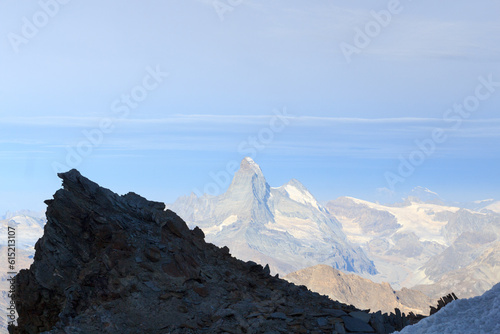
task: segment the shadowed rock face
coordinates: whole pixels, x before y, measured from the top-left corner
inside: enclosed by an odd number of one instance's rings
[[[34,262],[29,270],[23,270],[16,276],[17,282],[16,306],[19,314],[18,327],[9,327],[10,333],[215,333],[308,332],[312,330],[386,333],[403,326],[408,319],[385,317],[379,314],[367,314],[277,278],[269,275],[269,269],[251,262],[244,262],[231,257],[227,248],[220,248],[205,242],[203,232],[197,228],[190,230],[181,218],[171,211],[164,211],[164,204],[149,201],[133,193],[120,196],[86,179],[75,170],[58,175],[63,181],[63,188],[56,192],[53,200],[48,200],[47,219],[43,237],[37,242]]]

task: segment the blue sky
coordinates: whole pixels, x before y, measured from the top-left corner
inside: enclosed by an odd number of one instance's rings
[[[279,186],[294,177],[304,183],[320,201],[347,195],[375,201],[391,191],[397,196],[421,184],[450,200],[465,201],[500,197],[500,43],[499,2],[491,1],[348,1],[213,1],[209,0],[83,1],[2,1],[0,13],[0,213],[25,208],[40,210],[61,184],[54,170],[74,167],[93,180],[122,194],[132,190],[153,200],[170,202],[190,192],[223,191],[233,169],[228,167],[250,154],[261,166],[271,186]]]

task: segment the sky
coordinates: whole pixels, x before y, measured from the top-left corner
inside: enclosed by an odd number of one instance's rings
[[[294,178],[302,182],[320,202],[345,195],[373,201],[395,199],[417,186],[424,186],[452,201],[468,201],[491,198],[500,199],[500,27],[500,2],[487,0],[410,1],[284,0],[171,0],[115,1],[42,0],[38,1],[1,1],[0,9],[0,213],[22,209],[42,210],[62,183],[55,173],[75,168],[90,179],[121,194],[133,191],[155,201],[172,202],[181,195],[224,192],[241,159],[249,155],[260,165],[270,186],[279,186]]]

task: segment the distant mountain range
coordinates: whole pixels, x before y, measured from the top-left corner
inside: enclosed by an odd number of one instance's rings
[[[332,216],[340,221],[349,240],[363,249],[379,271],[378,275],[364,276],[378,282],[386,281],[397,288],[419,285],[420,289],[435,298],[453,291],[463,298],[482,294],[500,280],[500,271],[497,252],[491,252],[498,247],[500,232],[500,214],[484,207],[481,212],[436,203],[436,197],[425,201],[415,197],[408,199],[404,205],[386,206],[347,197],[343,197],[330,202],[326,206]]]
[[[220,246],[227,245],[235,256],[269,265],[274,272],[285,274],[321,264],[346,272],[352,272],[379,283],[387,282],[397,289],[416,285],[430,297],[436,299],[454,290],[462,298],[481,294],[500,280],[500,272],[494,250],[498,241],[500,222],[500,202],[492,200],[480,201],[472,203],[450,203],[441,199],[439,195],[424,187],[416,187],[403,202],[392,205],[383,205],[348,197],[341,197],[322,206],[300,181],[294,180],[280,187],[271,188],[267,183],[260,167],[251,158],[245,158],[226,193],[218,196],[196,196],[182,197],[168,207],[185,219],[191,227],[198,226],[207,234],[207,240]]]

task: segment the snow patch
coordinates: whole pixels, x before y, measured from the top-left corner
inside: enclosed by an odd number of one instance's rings
[[[444,236],[441,235],[441,230],[447,223],[445,220],[444,222],[433,220],[436,213],[448,211],[454,213],[461,209],[459,208],[427,203],[411,203],[411,205],[404,207],[396,207],[386,206],[358,199],[350,197],[346,197],[356,203],[364,205],[377,210],[389,212],[396,217],[398,223],[403,226],[397,232],[413,232],[419,237],[421,241],[433,241],[448,246]]]
[[[500,201],[496,201],[498,202],[495,202],[485,207],[484,209],[490,210],[494,212],[500,213]]]
[[[432,191],[427,188],[419,186],[413,189],[415,191],[420,191],[420,190],[424,192],[429,193],[434,195],[439,196],[438,194]]]
[[[493,199],[487,199],[483,200],[477,200],[472,203],[478,204],[481,204],[487,202],[492,202],[495,200]]]
[[[308,192],[303,192],[291,185],[288,184],[284,186],[284,189],[287,193],[290,199],[291,199],[302,204],[309,205],[311,205],[319,210],[320,210],[319,206],[313,195]]]
[[[275,216],[275,223],[268,222],[264,227],[269,230],[274,230],[282,232],[286,232],[293,236],[294,238],[305,241],[316,241],[324,236],[324,232],[321,231],[318,225],[310,223],[310,220],[306,219],[288,217],[278,213]]]
[[[500,282],[490,290],[486,292],[481,296],[468,299],[463,299],[455,300],[433,315],[422,320],[418,323],[414,325],[405,327],[400,333],[407,334],[413,334],[422,333],[431,334],[454,333],[500,333]]]
[[[221,231],[224,227],[229,226],[233,224],[238,221],[238,216],[236,215],[232,215],[228,217],[220,224],[208,228],[204,228],[202,229],[205,234],[215,234]]]

